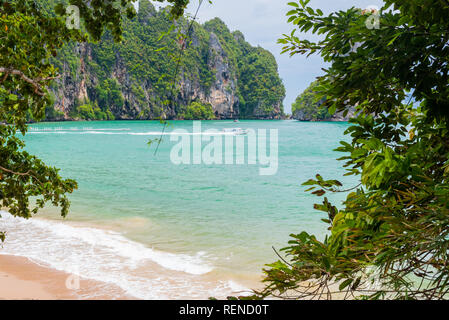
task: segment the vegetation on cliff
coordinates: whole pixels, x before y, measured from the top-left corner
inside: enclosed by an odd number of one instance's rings
[[[302,93],[297,97],[295,101],[292,105],[292,113],[294,118],[297,119],[307,121],[313,121],[330,119],[332,116],[326,107],[322,105],[323,103],[323,97],[316,91],[319,85],[317,81],[315,81]]]
[[[259,47],[255,48],[246,42],[239,31],[232,33],[220,19],[216,18],[202,25],[195,22],[187,40],[178,37],[178,33],[187,34],[189,21],[182,17],[177,20],[175,29],[172,20],[166,10],[157,11],[148,0],[140,0],[137,17],[123,20],[123,41],[119,43],[113,41],[112,32],[106,32],[100,42],[80,45],[73,43],[65,45],[54,60],[55,66],[64,73],[64,77],[54,88],[56,99],[56,109],[65,113],[65,117],[74,118],[84,117],[76,111],[83,105],[97,105],[103,113],[109,111],[118,119],[156,118],[163,116],[169,118],[179,118],[184,108],[194,101],[212,105],[217,116],[221,118],[248,117],[278,117],[283,113],[282,102],[285,96],[285,90],[277,70],[277,64],[272,54]],[[216,99],[215,96],[226,96],[222,99]],[[211,97],[212,91],[219,93]],[[178,54],[183,47],[183,55]],[[178,62],[180,67],[176,73]]]
[[[204,104],[197,102],[192,102],[191,104],[185,107],[184,107],[179,116],[181,118],[187,120],[211,120],[215,119],[215,117],[212,106],[209,104]]]
[[[273,55],[268,51],[260,47],[253,47],[245,41],[243,34],[239,30],[231,33],[223,21],[217,18],[205,23],[204,27],[207,31],[212,32],[217,35],[227,56],[228,62],[233,66],[232,70],[235,74],[238,80],[237,93],[240,103],[240,115],[244,118],[261,117],[275,113],[282,116],[283,112],[282,100],[285,96],[285,88],[278,74],[277,63]]]

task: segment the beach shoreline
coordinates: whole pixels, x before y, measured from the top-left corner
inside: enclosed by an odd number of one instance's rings
[[[81,222],[61,221],[39,217],[28,220],[11,216],[6,212],[2,212],[3,229],[8,232],[8,236],[0,250],[0,293],[0,299],[70,299],[102,299],[107,300],[128,299],[186,299],[191,300],[206,299],[212,296],[223,299],[230,295],[246,294],[252,288],[258,288],[261,278],[259,273],[234,272],[212,264],[201,252],[196,255],[161,251],[150,246],[126,238],[114,228]],[[74,277],[73,272],[80,275],[80,290],[67,288]],[[10,287],[21,288],[11,292],[6,289]],[[35,236],[28,241],[24,241],[30,234]]]
[[[94,300],[123,299],[135,299],[127,295],[124,291],[117,287],[112,285],[95,281],[79,278],[79,282],[76,276],[44,266],[38,264],[25,257],[0,254],[0,300],[81,300],[79,299]]]

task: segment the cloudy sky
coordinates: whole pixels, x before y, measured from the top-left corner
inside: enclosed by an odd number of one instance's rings
[[[285,112],[290,112],[292,103],[296,97],[300,93],[318,76],[322,73],[321,68],[325,66],[320,57],[314,56],[307,58],[298,55],[290,58],[288,54],[281,55],[281,45],[277,44],[277,40],[284,34],[292,31],[292,25],[287,24],[285,15],[292,8],[286,4],[292,0],[212,0],[212,5],[205,0],[197,16],[201,23],[216,17],[220,17],[232,31],[237,30],[242,31],[247,41],[254,46],[258,45],[272,52],[276,57],[279,67],[279,72],[287,91],[287,96],[284,102]],[[319,8],[328,13],[333,11],[352,7],[365,8],[375,5],[381,7],[383,0],[311,0],[309,5],[315,8]],[[197,8],[199,0],[192,0],[187,12],[193,15]]]

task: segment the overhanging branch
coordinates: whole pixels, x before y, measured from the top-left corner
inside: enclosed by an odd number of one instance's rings
[[[37,181],[41,186],[42,184],[42,183],[30,170],[24,173],[12,171],[12,170],[5,168],[1,166],[0,165],[0,170],[5,172],[10,173],[14,175],[23,176],[27,176],[31,177]]]
[[[43,91],[43,85],[40,83],[43,82],[53,80],[61,77],[60,76],[60,75],[54,77],[38,78],[34,79],[30,78],[23,73],[22,71],[10,68],[0,67],[0,73],[5,73],[5,75],[2,80],[2,82],[5,81],[9,74],[10,75],[16,75],[20,77],[21,79],[30,84],[34,87],[34,92],[40,96],[44,96],[45,94]]]

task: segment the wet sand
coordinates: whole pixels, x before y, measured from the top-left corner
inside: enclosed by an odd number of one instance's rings
[[[26,258],[0,254],[0,299],[7,300],[75,300],[83,299],[96,300],[119,299],[133,299],[121,289],[110,284],[79,278],[77,276],[62,272],[36,264]]]

